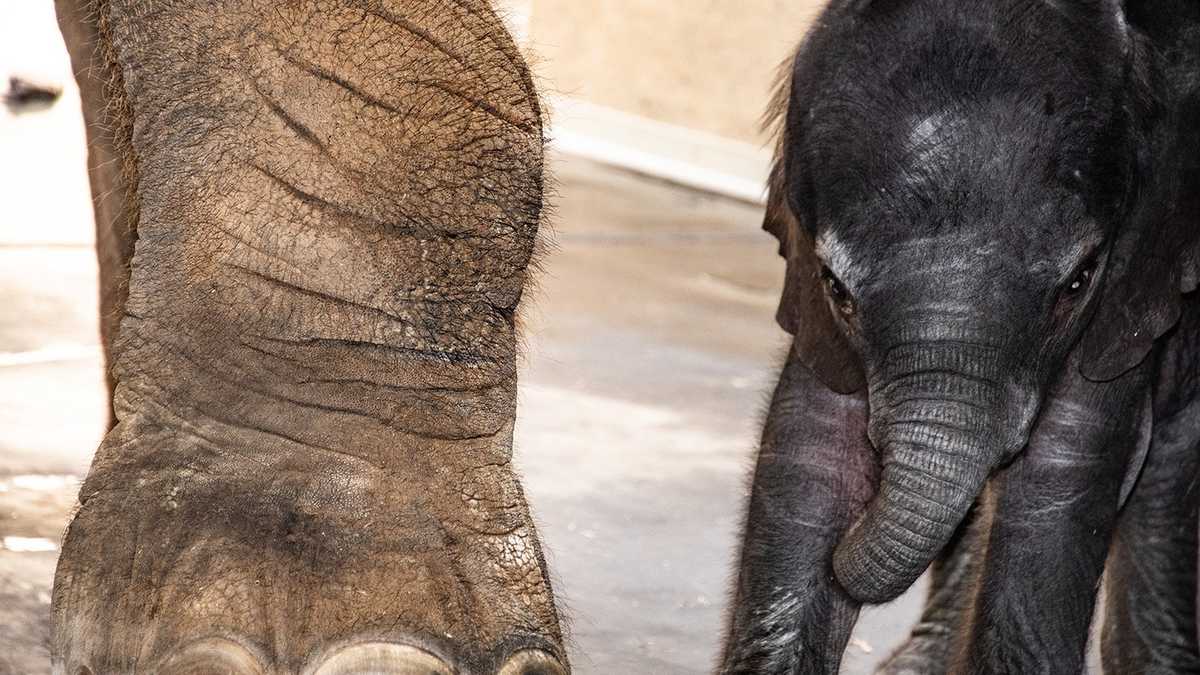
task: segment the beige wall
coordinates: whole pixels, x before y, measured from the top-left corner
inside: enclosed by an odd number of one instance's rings
[[[504,20],[517,42],[523,46],[527,43],[529,23],[534,0],[493,0],[493,6]]]
[[[501,0],[519,17],[528,16],[528,47],[544,87],[555,93],[679,126],[712,133],[734,140],[762,143],[758,128],[777,66],[794,47],[825,0]]]

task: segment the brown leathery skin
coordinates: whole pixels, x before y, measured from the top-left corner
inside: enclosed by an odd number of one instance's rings
[[[224,640],[254,655],[265,673],[305,672],[347,644],[395,644],[397,653],[433,654],[458,673],[495,672],[521,650],[543,650],[565,664],[558,619],[537,536],[511,459],[516,383],[515,317],[542,213],[542,118],[527,69],[488,4],[463,0],[102,0],[86,14],[127,100],[115,106],[85,91],[85,107],[127,110],[128,144],[116,143],[126,163],[137,241],[119,334],[112,348],[117,425],[101,444],[80,494],[80,508],[65,538],[54,589],[54,663],[57,672],[166,672],[196,640]]]

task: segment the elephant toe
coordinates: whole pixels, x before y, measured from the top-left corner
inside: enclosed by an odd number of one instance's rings
[[[335,651],[305,673],[311,675],[450,675],[458,671],[439,656],[420,648],[396,643],[372,642],[352,645]],[[496,671],[497,675],[567,675],[567,670],[559,660],[547,652],[539,649],[524,649],[508,657]]]
[[[518,652],[509,658],[499,669],[498,675],[566,675],[567,671],[560,661],[545,651],[532,649]]]
[[[392,643],[362,643],[343,648],[330,655],[309,672],[313,675],[451,675],[454,671],[448,663],[439,657],[427,651],[412,646]]]
[[[189,644],[168,658],[158,671],[164,675],[210,675],[214,673],[233,675],[266,675],[266,669],[258,658],[241,645],[225,639],[204,639]]]

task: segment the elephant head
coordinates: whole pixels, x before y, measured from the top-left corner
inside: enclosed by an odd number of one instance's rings
[[[882,470],[878,493],[839,543],[833,558],[835,576],[856,599],[885,602],[907,589],[945,545],[994,471],[1022,451],[1050,384],[1074,350],[1088,379],[1109,381],[1141,362],[1178,317],[1179,295],[1197,285],[1192,229],[1175,221],[1180,196],[1163,165],[1167,141],[1149,54],[1115,2],[968,2],[979,22],[946,32],[937,44],[908,38],[926,18],[914,2],[851,3],[828,11],[857,12],[856,20],[816,27],[790,65],[774,107],[780,135],[764,228],[778,236],[788,269],[777,321],[793,335],[796,355],[830,388],[843,394],[866,388],[870,411],[868,436],[880,455]]]

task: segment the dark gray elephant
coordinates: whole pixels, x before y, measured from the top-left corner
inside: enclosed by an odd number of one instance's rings
[[[741,673],[835,673],[861,604],[891,600],[934,564],[934,588],[918,631],[885,668],[891,672],[1081,672],[1099,578],[1109,561],[1103,660],[1114,673],[1200,669],[1195,630],[1197,467],[1200,456],[1200,257],[1200,2],[1178,0],[834,0],[789,65],[775,108],[781,135],[765,227],[779,237],[788,266],[779,320],[795,337],[764,431],[749,509],[723,670]]]
[[[511,459],[516,380],[514,323],[543,207],[543,134],[537,94],[521,56],[487,1],[473,0],[58,0],[59,15],[83,92],[103,280],[103,331],[115,387],[115,424],[96,454],[62,549],[53,595],[53,663],[57,673],[556,673],[567,669],[558,619],[539,543]]]

